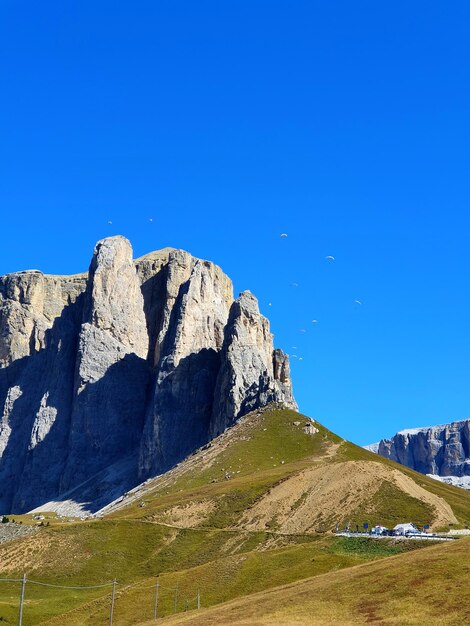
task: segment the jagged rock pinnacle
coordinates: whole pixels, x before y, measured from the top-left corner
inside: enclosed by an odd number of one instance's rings
[[[247,412],[273,401],[294,407],[287,355],[274,349],[268,320],[260,314],[255,296],[245,291],[234,301],[231,281],[218,266],[169,247],[133,261],[130,241],[118,235],[97,242],[88,274],[69,276],[49,276],[33,270],[0,277],[0,485],[0,513],[20,512],[34,508],[84,483],[88,485],[101,471],[116,472],[116,484],[128,486],[174,465]]]

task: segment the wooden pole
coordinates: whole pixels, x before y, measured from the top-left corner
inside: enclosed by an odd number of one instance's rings
[[[115,596],[116,583],[116,579],[114,579],[113,583],[112,594],[109,624],[111,626],[113,626],[113,616],[114,612]]]
[[[174,613],[178,612],[177,611],[178,592],[178,583],[176,583],[175,593],[174,598]]]
[[[157,620],[158,604],[159,586],[159,583],[157,580],[155,591],[154,613],[154,621],[156,621]]]
[[[23,608],[24,602],[25,588],[27,579],[26,578],[26,574],[24,574],[22,580],[21,589],[20,600],[19,615],[18,626],[22,626],[23,622]]]

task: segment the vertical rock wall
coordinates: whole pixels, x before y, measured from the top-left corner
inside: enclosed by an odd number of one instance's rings
[[[148,476],[167,469],[233,423],[242,414],[273,401],[294,407],[287,356],[273,348],[268,322],[259,312],[255,297],[246,291],[234,302],[231,282],[218,266],[179,250],[163,249],[133,261],[131,245],[124,237],[112,237],[97,243],[88,274],[66,277],[44,275],[38,271],[22,272],[0,278],[0,513],[20,512],[64,496],[72,488],[79,497],[81,484],[95,482],[99,493],[99,472],[111,471],[126,459],[125,488]]]
[[[257,300],[249,291],[245,291],[232,304],[224,335],[220,358],[221,363],[216,382],[211,435],[216,436],[222,432],[240,416],[260,406],[264,406],[271,402],[281,401],[289,407],[296,408],[291,389],[287,357],[280,350],[273,351],[273,339],[270,332],[268,320],[260,314]]]
[[[123,237],[115,237],[99,242],[96,246],[90,269],[84,300],[82,323],[80,328],[74,378],[73,402],[67,460],[61,485],[65,491],[121,458],[138,444],[142,430],[148,381],[150,372],[147,362],[148,339],[142,292],[132,257],[132,249],[128,240]]]
[[[399,432],[390,439],[385,439],[374,445],[374,451],[383,456],[423,473],[444,476],[470,476],[470,420],[468,419],[439,426],[411,429]]]
[[[38,272],[23,272],[0,278],[0,351],[2,355],[0,373],[0,507],[3,512],[25,510],[40,502],[44,494],[59,493],[61,476],[67,456],[73,393],[77,337],[79,329],[84,292],[86,287],[86,276],[65,277],[45,276]]]

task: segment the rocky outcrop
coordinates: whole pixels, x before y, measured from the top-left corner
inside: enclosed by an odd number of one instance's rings
[[[147,388],[150,373],[147,362],[148,340],[142,293],[132,257],[132,249],[128,240],[123,237],[117,237],[99,242],[95,248],[83,304],[83,315],[78,340],[78,347],[75,365],[74,386],[67,460],[60,486],[66,490],[118,460],[138,444],[142,430]]]
[[[0,278],[0,367],[4,368],[13,362],[36,353],[46,347],[46,339],[51,339],[51,330],[54,324],[59,321],[66,308],[75,302],[85,289],[86,285],[86,274],[67,277],[55,276],[47,276],[35,270],[8,275]]]
[[[46,276],[38,272],[22,272],[0,278],[0,352],[2,356],[0,371],[0,513],[23,511],[41,498],[44,493],[60,493],[60,479],[66,459],[73,397],[75,360],[83,297],[86,287],[86,275],[68,277]]]
[[[159,327],[153,352],[157,365],[152,390],[152,399],[147,416],[142,441],[140,457],[140,470],[143,475],[168,469],[176,458],[180,459],[207,441],[210,435],[215,383],[220,367],[220,355],[225,327],[232,298],[232,284],[219,268],[211,263],[194,258],[182,251],[175,251],[169,254]]]
[[[390,439],[385,439],[376,444],[365,447],[384,457],[393,460],[425,474],[460,477],[465,476],[470,476],[470,419],[427,428],[419,428],[400,431]]]
[[[39,528],[36,526],[19,524],[15,523],[0,523],[0,544],[5,543],[16,540],[16,539],[33,534],[39,531]]]
[[[179,250],[163,249],[133,261],[131,245],[124,237],[113,237],[97,242],[88,274],[66,277],[45,275],[35,270],[0,277],[0,513],[22,512],[62,498],[89,501],[88,510],[93,510],[93,502],[106,503],[106,490],[110,488],[112,497],[151,475],[166,470],[249,411],[273,401],[294,407],[287,356],[273,348],[268,321],[260,315],[255,297],[246,291],[234,302],[231,282],[218,266]]]
[[[221,352],[221,365],[217,379],[213,410],[212,435],[217,436],[239,416],[249,412],[259,406],[264,406],[280,398],[289,407],[296,408],[291,389],[288,361],[288,357],[278,350],[273,351],[273,342],[268,320],[260,314],[256,298],[249,291],[245,291],[233,302],[225,331]]]

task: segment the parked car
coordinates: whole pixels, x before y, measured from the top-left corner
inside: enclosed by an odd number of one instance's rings
[[[386,527],[378,525],[371,529],[370,533],[371,535],[380,536],[388,535],[389,531]]]

